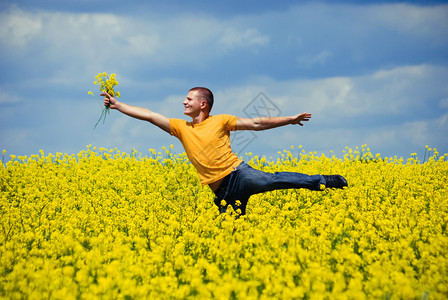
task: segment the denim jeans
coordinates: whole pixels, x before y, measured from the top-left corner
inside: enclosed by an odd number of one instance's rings
[[[226,212],[227,205],[232,205],[234,210],[240,209],[243,216],[246,212],[247,202],[251,195],[279,189],[296,189],[303,188],[316,191],[320,190],[321,185],[326,183],[322,175],[310,175],[292,172],[281,172],[269,173],[254,169],[243,161],[239,166],[234,169],[222,182],[220,186],[215,192],[216,197],[214,201],[219,209],[220,213]],[[222,206],[220,202],[225,199],[226,205]],[[238,199],[241,205],[236,205]]]

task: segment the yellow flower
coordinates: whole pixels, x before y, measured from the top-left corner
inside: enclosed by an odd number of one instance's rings
[[[95,85],[99,85],[99,89],[102,93],[106,92],[112,96],[116,98],[117,98],[121,97],[119,92],[114,90],[114,86],[118,85],[118,80],[117,82],[115,78],[117,74],[113,73],[109,76],[106,72],[102,72],[95,76],[96,80],[94,82]],[[103,109],[102,113],[100,117],[94,127],[95,129],[101,120],[103,120],[103,124],[104,122],[106,117],[109,112],[109,105],[106,105]],[[93,96],[93,93],[89,91],[88,94],[92,94]]]

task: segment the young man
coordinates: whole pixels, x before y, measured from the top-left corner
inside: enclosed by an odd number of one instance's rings
[[[319,191],[328,188],[342,188],[348,185],[346,180],[341,175],[309,175],[292,172],[285,172],[267,173],[252,168],[240,159],[232,152],[230,142],[230,131],[241,130],[264,130],[291,124],[303,126],[302,122],[310,120],[311,114],[303,113],[292,116],[278,117],[240,118],[230,115],[210,115],[214,100],[212,92],[208,89],[203,87],[197,87],[191,89],[183,102],[184,108],[184,114],[192,118],[191,122],[178,119],[169,118],[144,108],[136,107],[118,101],[107,93],[100,94],[104,97],[104,104],[129,116],[150,122],[180,140],[190,161],[196,169],[203,185],[208,185],[216,195],[215,202],[222,214],[229,204],[238,212],[244,215],[249,197],[254,194],[278,189],[303,188]]]

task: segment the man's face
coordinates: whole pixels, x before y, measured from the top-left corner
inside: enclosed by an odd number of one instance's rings
[[[186,98],[183,103],[184,107],[185,107],[184,112],[184,114],[189,116],[192,117],[198,116],[201,110],[201,104],[203,100],[202,97],[199,96],[199,92],[197,91],[190,91],[186,97]]]

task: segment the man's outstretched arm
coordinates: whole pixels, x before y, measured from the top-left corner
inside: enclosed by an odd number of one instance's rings
[[[257,131],[269,129],[292,124],[297,124],[303,126],[302,122],[307,121],[311,118],[311,114],[306,112],[292,116],[278,117],[270,117],[248,118],[238,118],[236,125],[236,130],[253,130]]]
[[[147,121],[157,126],[170,134],[170,125],[169,118],[145,108],[142,108],[126,104],[118,101],[107,93],[102,93],[101,96],[104,96],[104,105],[110,105],[110,109],[116,109],[121,112],[127,115],[138,119]]]

